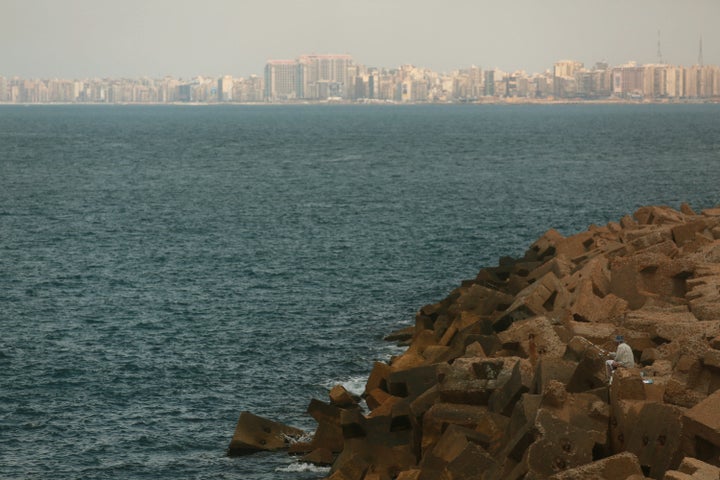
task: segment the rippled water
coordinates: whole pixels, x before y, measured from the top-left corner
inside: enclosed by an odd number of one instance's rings
[[[374,360],[387,359],[398,349],[381,341],[387,332],[411,323],[418,308],[443,297],[462,280],[505,255],[519,256],[548,227],[570,234],[617,219],[643,205],[690,203],[696,210],[720,204],[720,105],[636,106],[577,106],[249,107],[0,107],[0,478],[172,478],[315,479],[328,471],[311,468],[282,453],[229,459],[224,454],[242,409],[312,431],[315,423],[304,413],[311,397],[323,398],[336,382],[360,392]]]

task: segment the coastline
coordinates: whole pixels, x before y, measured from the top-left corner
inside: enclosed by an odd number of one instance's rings
[[[674,478],[678,473],[704,472],[716,478],[720,473],[720,428],[716,413],[720,392],[720,207],[696,213],[685,203],[678,210],[663,206],[643,207],[619,220],[567,237],[551,229],[533,243],[522,258],[501,257],[498,267],[483,268],[474,279],[466,280],[440,302],[422,307],[416,314],[415,324],[386,337],[408,348],[389,362],[375,362],[360,400],[338,384],[330,390],[328,403],[313,398],[306,412],[319,423],[310,441],[284,425],[242,413],[227,453],[234,456],[260,450],[287,450],[309,464],[331,467],[329,480],[393,479],[416,480],[435,478],[472,479],[627,480]],[[618,342],[628,342],[636,364],[617,369],[608,377],[606,362]],[[690,475],[682,478],[698,479],[711,477]]]
[[[326,105],[363,106],[368,105],[391,106],[428,106],[433,105],[456,106],[515,105],[691,105],[720,104],[720,97],[718,98],[688,99],[667,99],[663,100],[655,99],[644,100],[626,99],[595,99],[591,100],[573,99],[546,100],[536,99],[520,99],[516,98],[484,100],[473,102],[400,102],[383,100],[379,101],[298,101],[274,102],[120,102],[116,103],[102,102],[28,102],[24,103],[0,102],[0,107],[7,106],[21,106],[25,107],[40,106],[169,106],[208,107],[221,106],[225,107],[238,106],[303,106]]]

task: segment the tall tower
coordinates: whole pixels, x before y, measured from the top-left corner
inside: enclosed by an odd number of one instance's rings
[[[657,50],[658,64],[661,64],[660,65],[664,64],[663,58],[661,50],[661,33],[659,29],[657,32]]]
[[[702,67],[704,64],[703,55],[703,51],[702,36],[700,36],[699,45],[698,64],[699,65]]]

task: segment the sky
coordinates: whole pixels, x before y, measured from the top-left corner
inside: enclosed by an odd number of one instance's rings
[[[684,66],[698,63],[700,39],[702,38],[704,64],[720,65],[720,0],[515,0],[511,2],[477,0],[119,0],[0,0],[0,76],[29,78],[152,77],[237,76],[262,75],[267,59],[293,59],[304,54],[350,54],[359,65],[393,68],[406,63],[444,73],[474,65],[486,69],[498,68],[505,71],[544,72],[557,60],[577,60],[589,67],[602,60],[616,66],[632,60],[642,64],[658,62],[658,37],[664,62]]]

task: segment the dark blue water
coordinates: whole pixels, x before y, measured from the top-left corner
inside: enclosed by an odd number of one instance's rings
[[[359,392],[374,360],[383,360],[398,351],[381,341],[384,334],[411,323],[418,307],[438,300],[484,266],[495,266],[500,255],[518,256],[549,227],[569,235],[614,220],[648,203],[678,207],[685,200],[698,210],[720,204],[720,105],[640,106],[585,106],[241,107],[0,107],[0,479],[148,478],[314,479],[325,475],[281,453],[229,459],[224,454],[242,409],[310,430],[315,424],[304,412],[311,397],[325,399],[329,387],[340,382]]]

